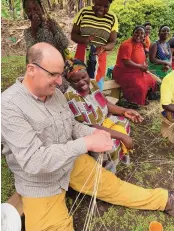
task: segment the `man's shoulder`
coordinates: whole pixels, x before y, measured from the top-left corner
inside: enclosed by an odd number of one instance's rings
[[[54,94],[56,100],[60,103],[63,104],[67,103],[65,96],[57,87]]]

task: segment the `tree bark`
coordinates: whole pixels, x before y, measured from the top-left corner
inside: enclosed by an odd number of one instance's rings
[[[52,5],[50,1],[51,0],[47,0],[48,4],[49,10],[52,10]]]
[[[78,0],[78,11],[79,11],[84,7],[84,3],[83,0]]]
[[[9,0],[9,4],[10,10],[12,13],[12,14],[14,21],[16,17],[15,16],[14,2],[14,0]]]
[[[69,0],[67,1],[68,9],[68,15],[70,16],[72,12],[73,10],[74,12],[75,5],[75,1],[73,0]]]
[[[87,0],[87,6],[90,6],[91,4],[91,0]]]
[[[63,9],[63,0],[59,0],[60,9]]]

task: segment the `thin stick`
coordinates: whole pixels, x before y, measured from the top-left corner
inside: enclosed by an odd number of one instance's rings
[[[78,192],[78,197],[77,195],[76,199],[73,204],[69,213],[69,215],[71,215],[73,207],[74,207],[76,202],[78,199],[84,188],[91,176],[95,168],[98,163],[97,161],[99,160],[97,160],[91,172],[86,181],[82,187],[79,193]],[[86,194],[88,192],[87,190]]]

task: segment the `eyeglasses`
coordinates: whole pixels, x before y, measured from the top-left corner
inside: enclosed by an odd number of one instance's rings
[[[40,68],[51,75],[52,77],[56,78],[61,76],[63,74],[61,73],[53,73],[40,66],[40,65],[36,63],[31,63],[33,64]]]

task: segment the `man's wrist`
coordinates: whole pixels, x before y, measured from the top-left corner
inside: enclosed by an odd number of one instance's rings
[[[86,146],[87,151],[90,151],[91,149],[91,144],[92,146],[90,134],[89,136],[85,136],[84,139]]]

